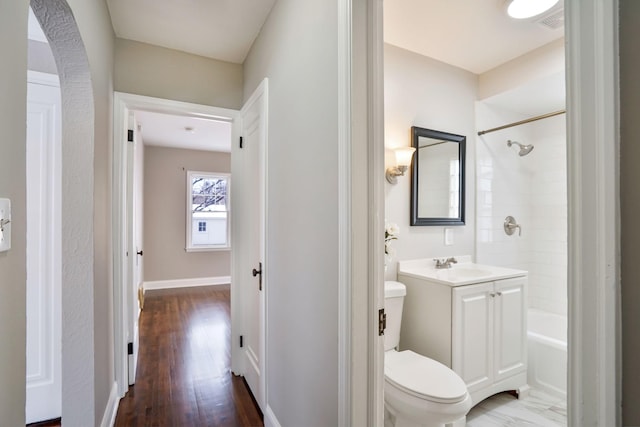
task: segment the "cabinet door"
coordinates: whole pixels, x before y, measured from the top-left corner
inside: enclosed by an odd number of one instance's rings
[[[492,357],[493,327],[493,299],[490,295],[493,291],[493,282],[481,284],[457,287],[453,289],[453,313],[452,368],[465,382],[470,393],[490,385],[493,381],[492,377],[493,367]]]
[[[494,380],[499,381],[514,374],[526,370],[526,286],[526,277],[495,281],[494,295],[495,328],[494,337]]]

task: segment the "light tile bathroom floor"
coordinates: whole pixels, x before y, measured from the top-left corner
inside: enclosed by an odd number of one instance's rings
[[[528,397],[520,400],[508,393],[501,393],[493,396],[481,402],[472,409],[467,416],[467,427],[561,427],[566,426],[566,403],[564,399],[554,397],[540,391],[532,389]]]

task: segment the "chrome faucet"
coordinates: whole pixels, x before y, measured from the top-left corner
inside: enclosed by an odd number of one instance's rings
[[[458,262],[455,257],[450,257],[446,259],[433,259],[436,263],[435,268],[438,269],[446,269],[451,268],[453,264]]]

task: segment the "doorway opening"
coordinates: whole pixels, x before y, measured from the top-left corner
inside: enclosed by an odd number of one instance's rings
[[[60,310],[59,325],[62,351],[60,357],[60,415],[69,425],[91,425],[95,423],[94,352],[94,299],[93,262],[87,262],[86,254],[93,254],[93,236],[94,226],[93,203],[87,203],[87,194],[94,194],[93,170],[94,112],[93,92],[87,56],[80,33],[69,5],[63,0],[48,1],[32,0],[30,6],[49,44],[57,71],[62,102],[59,107],[61,139],[59,162],[63,165],[59,168],[61,184],[59,206],[59,240],[54,244],[60,244],[59,249],[49,248],[58,252],[61,272],[59,290],[60,306],[52,311]]]
[[[113,206],[114,232],[114,303],[116,373],[119,397],[123,397],[129,384],[134,384],[138,349],[138,318],[143,305],[145,290],[187,286],[230,283],[230,259],[228,251],[191,253],[187,251],[186,219],[188,203],[186,191],[189,171],[201,171],[230,173],[231,127],[237,111],[128,94],[116,93],[114,98],[114,202]]]
[[[124,396],[128,386],[135,378],[137,323],[140,310],[141,282],[148,289],[230,283],[231,313],[231,371],[245,377],[259,405],[263,394],[264,375],[259,376],[256,385],[250,382],[251,365],[246,354],[257,354],[260,370],[264,371],[264,343],[259,341],[259,347],[249,353],[251,332],[264,329],[264,318],[254,329],[249,314],[264,311],[264,297],[260,295],[260,304],[253,308],[249,283],[267,279],[258,273],[252,275],[246,264],[251,260],[248,242],[258,241],[263,233],[248,222],[247,213],[260,214],[261,192],[257,194],[251,189],[260,189],[262,179],[251,180],[252,173],[259,173],[261,168],[249,162],[247,154],[263,147],[266,95],[251,98],[244,109],[240,111],[121,93],[116,93],[114,98],[114,203],[113,208],[115,349],[117,386],[120,397]],[[219,258],[220,264],[217,275],[201,272],[212,267],[212,258]],[[166,259],[179,262],[181,257],[187,266],[180,271]],[[135,199],[144,200],[143,207],[136,209]],[[202,151],[203,144],[219,151]],[[146,259],[144,271],[141,278],[141,259]],[[143,140],[145,144],[142,156],[135,154],[141,150]],[[144,179],[136,178],[143,167]],[[165,241],[158,241],[158,232],[162,233]],[[167,277],[166,274],[180,274],[182,277]],[[146,213],[136,219],[136,211]],[[255,112],[251,106],[262,105]],[[251,137],[257,129],[259,138]],[[133,355],[129,356],[127,349],[132,348]],[[144,250],[139,235],[143,234]],[[171,253],[158,253],[160,248]],[[189,263],[189,258],[195,259],[196,264]]]
[[[589,2],[575,2],[569,0],[565,2],[568,26],[567,37],[567,171],[568,217],[567,232],[568,260],[567,264],[568,276],[567,291],[569,327],[568,344],[567,393],[568,422],[589,420],[593,423],[614,424],[620,413],[619,386],[620,382],[618,341],[619,321],[619,304],[617,300],[619,286],[617,249],[619,245],[619,233],[616,228],[619,207],[615,197],[617,193],[616,130],[617,117],[616,90],[617,77],[615,35],[617,31],[616,10],[617,3],[613,1],[597,7]],[[430,248],[447,252],[452,233],[453,240],[458,241],[455,231],[431,233],[426,229],[421,234],[435,239]],[[599,29],[593,48],[581,44],[580,40],[595,26]],[[596,336],[586,334],[585,325],[592,325],[598,332]],[[453,116],[439,120],[440,128],[445,130]],[[599,313],[597,321],[586,316],[588,310]],[[442,105],[455,102],[454,98],[442,98]],[[588,152],[599,153],[596,159],[584,154]],[[586,354],[594,355],[593,359],[582,357]],[[474,128],[467,133],[472,134],[480,130]],[[606,401],[597,396],[611,396]],[[435,109],[429,117],[439,115]],[[596,378],[607,378],[603,383]],[[598,256],[600,250],[606,255]],[[479,254],[474,247],[472,253]]]
[[[401,329],[401,350],[413,350],[449,366],[464,380],[475,404],[466,417],[471,426],[494,414],[516,406],[531,424],[566,425],[567,304],[568,274],[566,125],[564,115],[524,124],[528,118],[566,109],[563,9],[561,3],[534,19],[514,20],[500,7],[488,2],[467,2],[465,15],[456,7],[447,8],[427,1],[423,10],[410,10],[397,2],[385,4],[385,129],[387,149],[414,145],[413,172],[428,172],[399,179],[398,185],[386,184],[386,221],[399,225],[400,235],[391,244],[398,252],[390,267],[385,279],[405,281],[409,300],[404,309],[407,315]],[[412,303],[413,284],[403,270],[404,260],[456,258],[453,270],[463,268],[467,255],[475,265],[508,268],[526,278],[519,295],[487,289],[476,291],[460,299],[460,319],[451,312],[453,352],[450,358],[438,352],[438,339],[414,338],[431,336],[425,323],[411,323],[421,308]],[[407,136],[412,126],[466,136],[466,163],[442,151],[445,145],[423,145]],[[486,332],[486,339],[481,342],[466,341],[462,319],[473,314],[468,307],[486,307],[495,326],[481,317],[473,320],[475,335]],[[439,24],[429,26],[418,41],[407,32],[407,21],[429,13]],[[410,204],[420,217],[431,217],[430,226],[410,225]],[[536,412],[526,409],[528,387],[545,410]],[[517,218],[518,233],[507,233],[503,224],[507,217]],[[501,324],[509,312],[508,322],[515,330],[508,343],[499,339],[508,332]],[[516,389],[522,402],[500,396],[497,392]],[[518,141],[530,147],[519,157],[509,141]],[[453,217],[466,218],[461,225],[444,225],[453,208]],[[539,323],[558,319],[551,331],[541,331]],[[465,182],[455,181],[460,171],[450,165],[454,162],[464,168]],[[454,25],[461,30],[443,37],[441,30]],[[481,131],[523,121],[521,125],[489,132]],[[467,287],[455,288],[454,296],[471,291],[474,281]],[[504,295],[500,300],[483,295]],[[553,18],[554,26],[543,25]]]

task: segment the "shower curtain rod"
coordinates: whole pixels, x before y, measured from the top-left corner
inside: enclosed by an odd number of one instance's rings
[[[486,130],[480,131],[477,134],[480,136],[492,132],[512,127],[543,119],[547,118],[566,113],[566,110],[560,110],[554,112],[534,117],[523,120],[505,125],[498,127]]]

